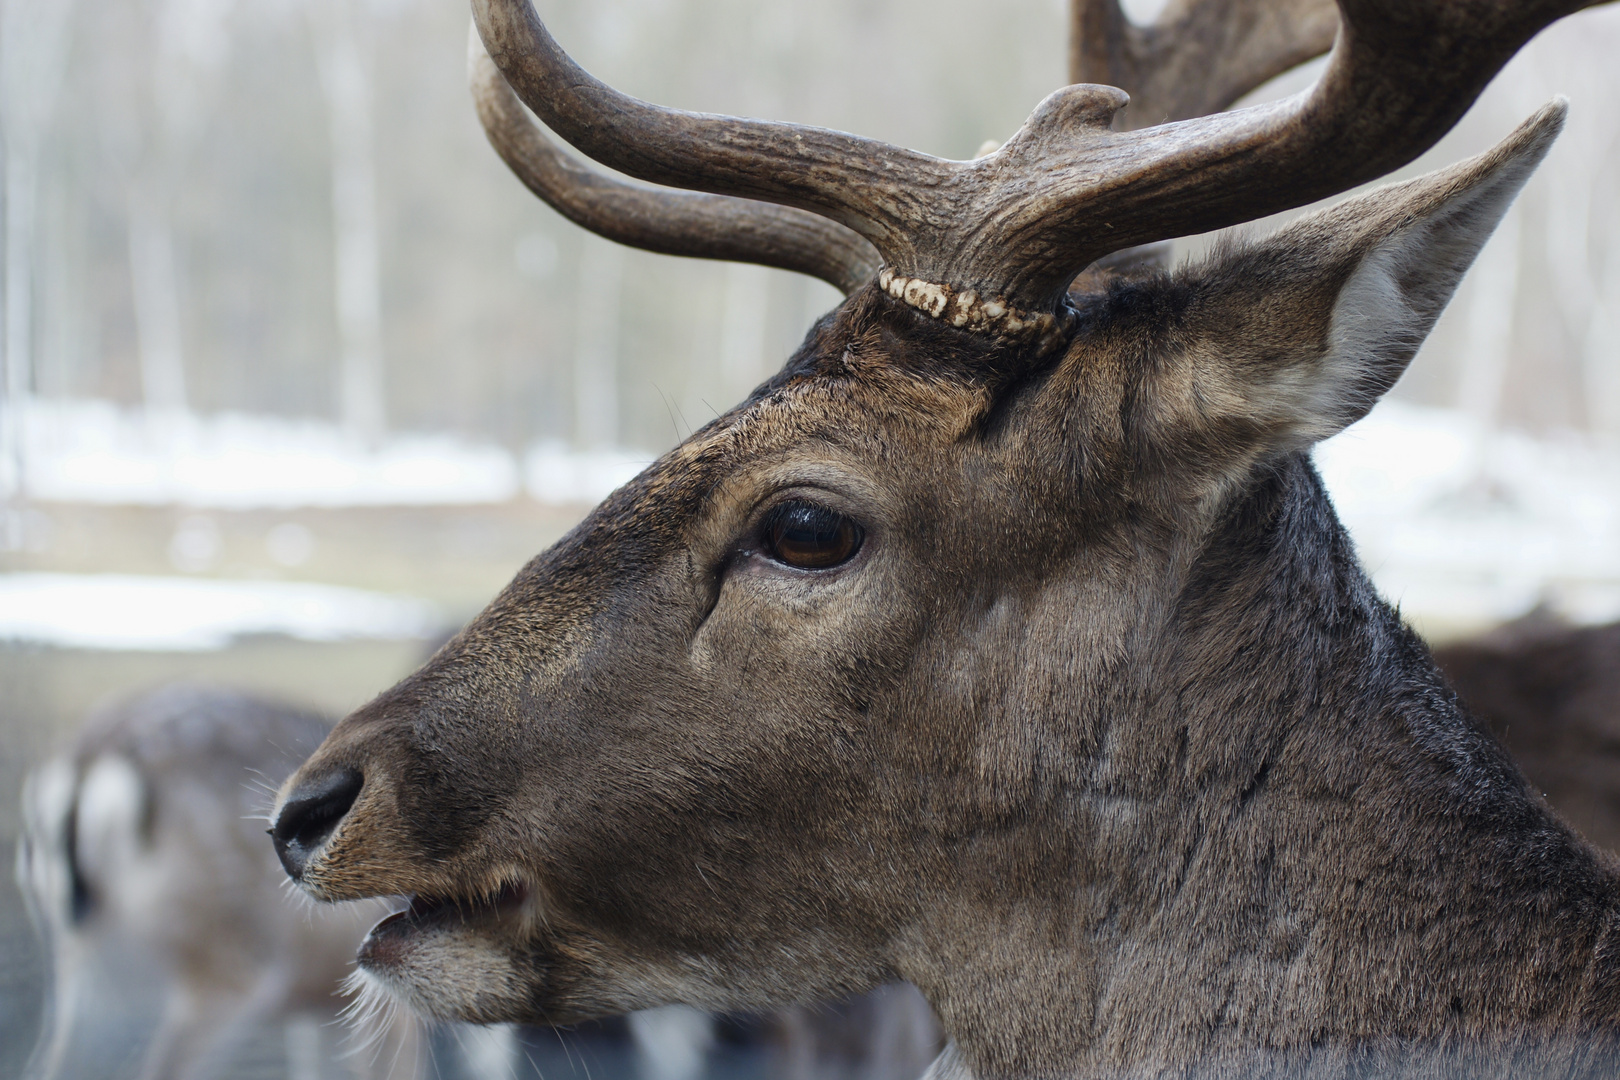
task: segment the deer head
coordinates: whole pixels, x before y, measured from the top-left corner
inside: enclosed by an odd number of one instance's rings
[[[898,975],[924,990],[971,1070],[981,1076],[1167,1068],[1265,1048],[1290,1055],[1388,1037],[1443,1043],[1455,1030],[1496,1035],[1569,1022],[1582,1005],[1547,1002],[1589,976],[1592,930],[1614,884],[1588,851],[1536,805],[1498,747],[1455,709],[1422,646],[1370,589],[1308,462],[1309,446],[1362,416],[1403,371],[1475,254],[1558,132],[1565,106],[1550,104],[1486,156],[1361,196],[1172,275],[1123,276],[1071,293],[1080,270],[1118,250],[1239,222],[1340,191],[1408,162],[1445,132],[1520,43],[1581,2],[1405,4],[1344,0],[1335,57],[1313,91],[1280,104],[1131,131],[1114,129],[1126,95],[1096,84],[1060,89],[994,154],[954,163],[826,130],[662,110],[604,87],[560,52],[526,0],[475,0],[474,84],[492,141],[531,187],[587,227],[638,246],[802,269],[848,291],[776,378],[647,469],[530,566],[424,668],[345,720],[284,789],[274,832],[286,868],[312,896],[332,900],[407,893],[411,908],[375,927],[359,961],[380,987],[436,1017],[557,1022],[671,1002],[741,1010],[857,990]],[[1482,936],[1463,932],[1492,888],[1511,911],[1583,902],[1582,920]],[[524,116],[517,97],[579,151],[666,191],[606,180],[563,158]],[[1534,835],[1558,880],[1526,875],[1490,827]],[[1541,949],[1536,993],[1500,993],[1527,949]]]

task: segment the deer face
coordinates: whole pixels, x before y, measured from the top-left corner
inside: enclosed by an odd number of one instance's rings
[[[650,468],[528,568],[424,669],[344,721],[287,787],[275,830],[285,865],[311,894],[330,900],[408,893],[411,908],[377,926],[361,953],[361,968],[423,1013],[464,1019],[562,1021],[675,1001],[732,1010],[858,989],[895,973],[901,946],[963,882],[1011,897],[1036,880],[1050,799],[1094,767],[1106,730],[1151,690],[1150,652],[1173,634],[1178,599],[1217,524],[1277,460],[1358,417],[1398,375],[1471,256],[1551,136],[1528,128],[1517,143],[1448,175],[1378,192],[1173,278],[1146,278],[1080,298],[1067,348],[1046,357],[956,331],[871,287],[822,322],[783,374]],[[985,872],[985,853],[999,848],[1006,863]]]
[[[531,188],[573,219],[612,238],[662,251],[744,259],[814,273],[852,293],[773,382],[650,468],[528,568],[425,668],[347,719],[284,788],[273,834],[289,873],[323,900],[406,894],[411,907],[375,927],[359,958],[373,981],[433,1017],[554,1022],[671,1002],[740,1010],[857,989],[899,973],[920,983],[955,1031],[1006,1029],[1001,987],[1028,982],[1027,1000],[1065,1001],[1061,1035],[1034,1014],[1048,1064],[1072,1060],[1086,1034],[1069,1019],[1093,1007],[1083,919],[1036,917],[1120,873],[1101,841],[1121,820],[1078,792],[1099,777],[1146,792],[1166,778],[1177,740],[1152,720],[1176,708],[1164,658],[1195,649],[1183,631],[1188,583],[1246,572],[1211,541],[1280,472],[1310,485],[1301,451],[1362,415],[1400,374],[1508,203],[1556,135],[1563,108],[1550,106],[1491,154],[1427,178],[1366,195],[1188,271],[1066,295],[1078,270],[1118,248],[1235,223],[1334,192],[1410,160],[1448,128],[1472,95],[1388,85],[1386,71],[1467,71],[1480,85],[1545,18],[1482,20],[1472,4],[1432,5],[1399,35],[1374,32],[1380,11],[1340,5],[1350,25],[1317,92],[1282,105],[1135,133],[1110,128],[1124,94],[1078,85],[1052,95],[1001,150],[972,162],[945,162],[833,132],[662,111],[600,85],[559,51],[525,0],[475,0],[474,84],[495,146]],[[558,135],[639,179],[709,195],[630,187],[589,173],[554,150],[519,108],[513,89]],[[1218,747],[1220,710],[1206,710],[1211,729],[1179,733]],[[978,1004],[952,1012],[952,982],[971,984]],[[1411,42],[1397,66],[1378,53]],[[1358,111],[1373,100],[1401,122]],[[1030,1039],[1006,1036],[1008,1062]]]
[[[414,893],[412,909],[379,926],[361,955],[362,967],[424,1012],[473,1019],[569,1019],[681,999],[721,1008],[870,984],[889,971],[886,942],[921,900],[918,866],[891,853],[911,851],[931,875],[948,872],[940,837],[999,811],[964,793],[986,772],[1027,767],[984,719],[983,698],[1017,692],[1042,617],[1066,623],[1085,592],[1126,571],[1103,550],[1111,508],[1080,514],[1087,497],[1070,461],[1053,461],[1016,399],[1051,395],[1055,368],[986,379],[983,348],[964,348],[917,313],[873,291],[825,321],[790,367],[746,404],[664,457],[531,566],[424,669],[347,720],[303,770],[279,816],[285,860],[307,890],[324,899]],[[1088,447],[1098,457],[1117,458],[1117,424]],[[1077,665],[1106,662],[1075,642]]]

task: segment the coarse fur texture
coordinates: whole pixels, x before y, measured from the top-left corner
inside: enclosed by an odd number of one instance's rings
[[[950,1077],[1609,1075],[1620,1024],[1620,894],[1615,870],[1536,800],[1499,744],[1460,708],[1423,645],[1369,585],[1307,456],[1310,443],[1361,416],[1401,372],[1500,214],[1556,135],[1563,109],[1552,106],[1482,158],[1350,201],[1176,275],[1121,279],[1081,297],[1067,349],[1048,356],[987,335],[965,334],[869,286],[819,323],[783,372],[622,488],[519,577],[421,670],[348,718],[282,790],[275,835],[288,869],[318,899],[412,894],[412,908],[374,928],[360,962],[382,986],[434,1016],[559,1022],[675,1002],[713,1010],[760,1009],[860,990],[899,976],[922,989],[954,1043],[937,1068]],[[772,558],[760,531],[772,510],[797,499],[861,523],[866,540],[846,563],[810,572]]]

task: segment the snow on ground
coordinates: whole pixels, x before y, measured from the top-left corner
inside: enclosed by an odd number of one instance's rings
[[[0,465],[0,496],[17,490],[39,500],[112,504],[178,505],[222,509],[497,503],[514,497],[525,487],[540,502],[594,504],[645,466],[648,456],[634,451],[573,452],[555,444],[542,444],[528,454],[522,468],[508,450],[447,435],[393,435],[377,447],[366,446],[329,422],[234,413],[206,416],[124,409],[105,401],[32,399],[13,407],[8,417],[13,450]]]
[[[335,586],[300,583],[105,574],[16,573],[0,575],[0,638],[45,643],[69,648],[168,651],[207,651],[227,647],[236,636],[274,633],[308,641],[329,642],[360,638],[392,640],[425,639],[440,631],[446,620],[435,606],[423,600]]]
[[[625,450],[576,452],[557,442],[544,442],[533,447],[525,457],[524,470],[528,493],[542,503],[593,505],[638,474],[652,460],[648,456]]]
[[[1316,449],[1316,462],[1372,576],[1382,592],[1418,621],[1481,626],[1517,617],[1540,604],[1576,622],[1620,620],[1620,447],[1574,436],[1540,440],[1520,433],[1483,430],[1459,412],[1386,401],[1364,420]]]

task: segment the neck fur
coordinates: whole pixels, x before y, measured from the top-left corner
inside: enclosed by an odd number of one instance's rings
[[[994,867],[934,909],[901,971],[925,989],[955,1040],[931,1080],[1047,1075],[1260,1075],[1349,1075],[1370,1061],[1427,1062],[1416,1075],[1472,1075],[1483,1060],[1518,1061],[1522,1076],[1610,1051],[1620,1026],[1618,875],[1538,800],[1494,737],[1461,710],[1421,641],[1372,590],[1307,458],[1295,456],[1251,492],[1215,532],[1172,606],[1174,623],[1129,659],[1134,684],[1103,706],[1113,712],[1075,782],[995,833],[966,843],[962,863]]]

